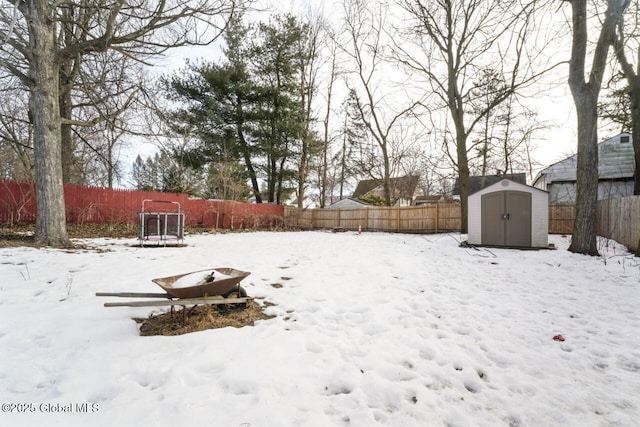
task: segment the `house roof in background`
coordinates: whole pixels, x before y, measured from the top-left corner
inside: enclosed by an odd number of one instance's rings
[[[453,202],[453,198],[451,196],[444,194],[437,194],[435,195],[419,196],[414,199],[414,204],[417,205],[424,204],[439,203],[443,202],[447,203],[449,202]]]
[[[437,195],[432,195],[416,197],[416,201],[432,202],[436,202],[440,200],[445,196],[439,194]]]
[[[411,198],[414,196],[419,180],[419,176],[407,176],[403,177],[390,178],[391,194],[396,198]],[[375,190],[382,189],[383,187],[383,180],[371,179],[359,181],[355,190],[351,198],[356,198],[361,197]]]
[[[336,209],[345,208],[345,209],[357,207],[365,207],[370,206],[370,204],[360,200],[352,198],[345,198],[340,200],[333,203],[326,207],[328,209]]]
[[[621,133],[598,144],[598,171],[600,180],[607,179],[633,179],[635,167],[634,153],[631,135],[628,133]],[[558,181],[571,182],[576,181],[577,155],[573,155],[555,163],[540,171],[534,180],[534,185],[544,177],[547,184]]]

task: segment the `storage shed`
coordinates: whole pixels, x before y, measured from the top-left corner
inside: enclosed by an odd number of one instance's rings
[[[474,193],[468,197],[468,243],[474,245],[516,247],[548,247],[548,192],[506,179],[496,183]]]

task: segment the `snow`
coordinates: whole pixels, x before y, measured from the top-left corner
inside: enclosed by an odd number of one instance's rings
[[[201,272],[186,274],[171,284],[171,288],[182,288],[196,286],[201,285],[206,283],[206,279],[213,271],[214,277],[213,281],[220,281],[228,279],[232,277],[221,272],[217,270],[210,270],[205,273]]]
[[[261,232],[187,236],[187,247],[141,248],[128,239],[92,239],[81,242],[96,249],[72,251],[28,248],[1,248],[0,258],[0,426],[167,426],[174,425],[247,427],[270,426],[635,426],[640,418],[640,262],[613,242],[602,242],[600,259],[568,253],[568,238],[549,236],[559,250],[529,251],[459,248],[463,234],[415,235],[373,233]],[[151,279],[205,269],[213,265],[224,265],[253,273],[241,282],[250,295],[272,303],[265,312],[277,316],[251,327],[218,329],[172,337],[141,337],[132,318],[149,316],[151,308],[104,308],[101,304],[112,299],[95,297],[95,292],[158,292]],[[564,342],[552,338],[562,334]]]
[[[183,276],[179,279],[172,283],[172,288],[181,288],[194,286],[204,284],[209,273],[196,272],[198,273],[193,273],[187,274]]]

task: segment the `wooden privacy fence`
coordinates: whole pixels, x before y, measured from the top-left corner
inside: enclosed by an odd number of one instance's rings
[[[435,233],[461,230],[460,204],[451,203],[427,205],[412,207],[374,207],[338,210],[328,209],[300,209],[267,204],[254,204],[229,201],[190,199],[186,194],[166,193],[64,185],[67,221],[73,223],[137,223],[143,200],[155,200],[179,203],[185,215],[187,225],[214,228],[256,228],[280,226],[314,229],[331,229],[338,228],[369,231],[382,231],[416,233]],[[632,251],[638,251],[640,244],[640,196],[625,197],[598,201],[598,234],[616,241],[628,247]],[[34,184],[0,179],[0,223],[36,222],[36,201]],[[572,204],[549,205],[549,234],[571,234],[576,207]],[[150,209],[165,209],[167,205],[159,206],[151,204]]]
[[[412,207],[374,207],[347,209],[301,209],[286,207],[284,213],[285,226],[313,229],[349,229],[356,230],[360,228],[364,231],[382,231],[416,233],[433,233],[455,231],[461,231],[461,221],[460,206],[456,204],[435,204]]]
[[[301,209],[286,207],[284,213],[285,226],[313,229],[350,229],[355,230],[359,227],[366,231],[384,231],[429,233],[461,231],[460,205],[456,204],[435,204],[415,207],[374,207],[338,210],[324,209]],[[602,200],[598,201],[598,220],[597,229],[599,235],[615,240],[633,251],[637,251],[640,244],[640,195],[631,197]],[[575,215],[575,206],[571,204],[557,204],[549,206],[549,234],[572,234]]]
[[[600,200],[598,203],[598,217],[597,234],[612,239],[626,246],[630,251],[638,253],[640,245],[640,196],[633,196],[629,197]]]
[[[640,245],[640,196],[630,196],[632,197],[604,199],[598,201],[597,222],[597,235],[612,239],[624,245],[632,252],[637,252]],[[549,205],[549,234],[572,234],[573,226],[575,215],[575,206],[570,204]]]
[[[549,234],[572,234],[573,226],[575,215],[575,204],[556,204],[554,205],[549,205],[548,215],[549,223]]]
[[[139,223],[138,214],[141,210],[143,200],[150,200],[179,203],[182,210],[185,214],[186,225],[213,228],[257,228],[279,226],[283,226],[283,207],[277,205],[244,203],[231,201],[191,199],[185,194],[154,192],[65,185],[64,189],[67,223]],[[0,180],[0,223],[36,222],[36,203],[34,183],[29,183]],[[149,203],[144,210],[176,210],[178,205]]]

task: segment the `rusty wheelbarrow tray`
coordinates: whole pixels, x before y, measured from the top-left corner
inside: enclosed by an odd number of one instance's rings
[[[163,289],[166,293],[144,293],[122,292],[118,293],[98,292],[95,296],[111,297],[150,298],[167,299],[167,301],[158,300],[146,301],[108,302],[103,305],[107,307],[119,307],[123,306],[136,307],[161,306],[181,306],[205,304],[245,304],[253,298],[247,297],[246,291],[238,283],[251,273],[227,267],[219,267],[190,272],[182,274],[160,278],[152,279],[152,281]],[[192,286],[174,287],[177,281],[185,276],[207,272],[214,272],[214,281],[198,283]],[[215,272],[224,277],[215,281]]]
[[[196,298],[208,296],[222,296],[232,292],[239,282],[251,273],[227,267],[220,267],[218,268],[206,269],[162,278],[152,279],[152,281],[168,293],[177,298]],[[216,280],[214,275],[214,280],[211,282],[207,282],[186,287],[174,287],[174,284],[180,279],[186,276],[199,273],[211,272],[212,271],[225,276],[223,279]]]

